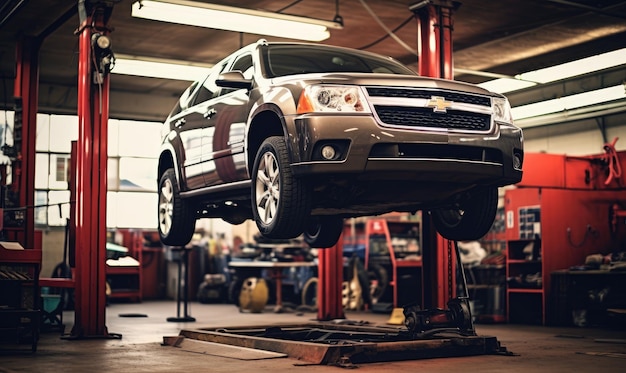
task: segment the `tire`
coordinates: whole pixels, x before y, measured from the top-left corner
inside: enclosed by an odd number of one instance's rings
[[[368,266],[367,273],[369,281],[370,296],[370,300],[372,304],[376,304],[382,299],[386,292],[389,285],[389,276],[387,271],[382,265],[370,263]]]
[[[241,291],[242,286],[243,284],[243,280],[237,279],[231,281],[228,287],[228,295],[227,293],[228,302],[237,306],[239,306],[239,298]]]
[[[317,309],[319,304],[318,303],[318,282],[319,282],[317,277],[312,277],[307,280],[302,289],[301,300],[303,306],[308,306]]]
[[[496,187],[486,187],[473,189],[465,196],[458,200],[454,206],[432,210],[431,214],[434,226],[440,235],[449,240],[458,241],[464,241],[477,240],[484,236],[490,229],[493,224],[497,212],[498,198],[498,191]]]
[[[191,239],[195,229],[195,217],[188,201],[180,197],[179,188],[177,183],[174,169],[171,168],[166,170],[160,178],[158,190],[158,230],[160,238],[163,244],[173,246],[185,246]]]
[[[253,216],[260,233],[267,238],[294,238],[300,235],[303,231],[310,212],[310,194],[304,181],[293,176],[290,166],[286,143],[282,137],[275,136],[267,139],[263,142],[255,158],[252,175],[253,184],[252,189]]]
[[[311,217],[303,233],[304,241],[312,248],[330,248],[335,245],[343,232],[344,222],[343,218],[334,216],[324,216],[320,217]]]

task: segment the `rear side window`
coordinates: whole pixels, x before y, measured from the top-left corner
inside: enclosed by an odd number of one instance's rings
[[[176,115],[182,111],[189,107],[189,103],[190,97],[195,90],[199,83],[200,82],[196,81],[191,84],[183,93],[175,106],[172,110],[169,115],[171,117]]]

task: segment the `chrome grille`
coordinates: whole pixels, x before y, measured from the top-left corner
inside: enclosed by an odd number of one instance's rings
[[[410,128],[417,128],[421,127],[447,129],[461,131],[488,131],[491,127],[491,97],[482,95],[449,90],[435,89],[427,89],[400,87],[376,87],[372,86],[366,88],[369,97],[378,118],[382,124]],[[442,97],[446,106],[437,111],[433,108],[432,103],[434,97]],[[437,104],[442,101],[438,99]]]
[[[489,107],[491,106],[491,101],[490,97],[463,93],[454,91],[429,90],[405,88],[389,87],[367,87],[368,96],[375,97],[402,98],[414,98],[429,99],[434,96],[439,96],[444,97],[447,101],[451,101],[461,103],[472,104]]]
[[[489,130],[491,119],[490,115],[465,111],[449,110],[445,113],[436,113],[430,108],[391,106],[376,105],[375,109],[378,116],[383,123],[391,125],[413,127],[420,127],[441,128],[461,130],[480,131],[484,131]]]

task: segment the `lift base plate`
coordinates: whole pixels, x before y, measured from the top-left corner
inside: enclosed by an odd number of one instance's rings
[[[507,354],[506,348],[502,347],[496,337],[484,336],[463,336],[451,330],[436,330],[422,336],[410,336],[404,328],[361,325],[347,325],[343,323],[323,322],[305,324],[240,327],[226,327],[203,329],[183,329],[180,333],[181,337],[210,342],[283,353],[290,357],[305,361],[312,364],[341,365],[375,362],[492,354]]]

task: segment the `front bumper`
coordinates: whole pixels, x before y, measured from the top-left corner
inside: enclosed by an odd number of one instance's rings
[[[315,177],[324,175],[335,180],[344,177],[351,180],[373,180],[404,181],[504,186],[519,182],[522,176],[521,161],[518,168],[514,167],[514,159],[523,160],[522,135],[520,128],[510,125],[496,123],[489,132],[464,132],[433,129],[404,129],[380,126],[371,115],[340,116],[332,115],[305,115],[294,118],[294,133],[290,135],[293,174],[300,177]],[[348,144],[337,160],[322,160],[317,153],[323,144]]]

